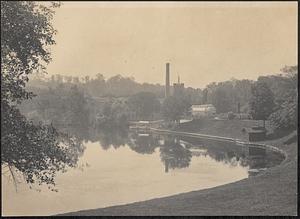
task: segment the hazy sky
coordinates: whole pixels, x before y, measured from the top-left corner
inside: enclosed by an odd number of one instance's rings
[[[58,45],[51,47],[53,60],[48,67],[48,73],[78,76],[102,74],[107,78],[117,74],[134,77],[136,81],[163,84],[165,77],[165,64],[168,60],[171,64],[171,82],[176,81],[178,73],[186,86],[198,87],[202,88],[210,82],[227,80],[233,77],[239,79],[247,78],[255,79],[260,75],[265,75],[278,72],[285,65],[297,65],[297,2],[273,3],[269,2],[245,3],[206,2],[176,3],[133,3],[125,2],[121,3],[95,2],[63,2],[63,5],[57,11],[53,21],[54,27],[59,31],[55,38]]]

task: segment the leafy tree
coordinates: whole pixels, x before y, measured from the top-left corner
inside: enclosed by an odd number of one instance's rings
[[[79,125],[79,124],[84,127],[88,127],[89,115],[89,111],[86,106],[87,106],[87,101],[85,97],[84,98],[84,93],[78,89],[78,87],[76,85],[71,87],[70,92],[67,96],[66,102],[68,107],[68,111],[70,112],[70,121],[68,121],[72,124],[76,124]]]
[[[99,115],[98,114],[99,117],[97,122],[99,126],[99,128],[110,130],[117,128],[127,128],[128,124],[128,114],[129,110],[125,101],[115,100],[111,100],[113,101],[109,101],[105,102]]]
[[[290,82],[288,77],[284,77],[280,75],[271,75],[267,76],[260,76],[257,81],[261,81],[266,83],[273,93],[274,95],[274,100],[276,105],[279,106],[286,100],[287,96],[287,91],[289,91],[291,86]]]
[[[86,83],[84,87],[88,94],[99,97],[104,95],[105,91],[105,80],[103,75],[99,73],[98,72],[95,79],[89,79],[89,82]]]
[[[165,119],[171,121],[179,122],[181,117],[182,116],[186,113],[187,113],[190,107],[190,103],[188,99],[189,98],[182,97],[168,96],[164,101],[162,107],[162,113]]]
[[[290,101],[292,102],[287,101],[285,102],[284,102],[278,110],[271,114],[269,118],[275,129],[293,129],[297,128],[297,112],[298,106],[296,101]]]
[[[252,85],[252,86],[251,90],[252,96],[250,100],[250,106],[251,110],[250,112],[253,118],[259,120],[263,120],[263,124],[265,128],[265,121],[274,110],[274,96],[272,92],[265,82],[263,82],[259,81]]]
[[[201,89],[200,88],[196,89],[191,87],[188,87],[184,89],[184,93],[189,99],[191,103],[196,104],[201,104],[203,100],[203,93]]]
[[[1,126],[4,127],[1,132],[1,160],[2,164],[12,170],[12,167],[23,174],[27,182],[30,183],[38,182],[40,184],[45,183],[51,185],[55,185],[54,178],[57,171],[65,171],[66,166],[75,167],[78,158],[78,154],[83,146],[74,139],[56,131],[52,126],[46,126],[41,124],[35,125],[27,121],[25,117],[19,113],[19,111],[16,107],[3,103],[2,108],[2,117]]]
[[[298,70],[297,66],[286,66],[281,70],[283,74],[283,76],[281,76],[285,82],[285,89],[281,89],[280,97],[280,101],[277,106],[277,110],[273,113],[270,116],[271,123],[274,125],[275,129],[295,129],[297,128],[297,124],[298,118],[297,119],[298,107],[298,88],[297,84],[298,78]]]
[[[55,185],[54,181],[55,173],[66,168],[75,166],[78,157],[76,151],[82,146],[75,147],[76,143],[76,139],[71,139],[57,132],[53,127],[41,124],[35,125],[29,122],[20,112],[16,106],[23,101],[34,96],[32,93],[25,90],[25,85],[28,80],[28,75],[38,70],[45,70],[44,65],[51,60],[50,53],[47,48],[55,43],[53,37],[56,32],[52,26],[51,22],[54,12],[54,8],[58,6],[55,2],[48,6],[42,3],[35,2],[13,1],[1,1],[1,110],[1,125],[2,129],[1,136],[1,162],[2,166],[7,166],[10,170],[14,169],[22,173],[28,183],[38,182],[40,184],[45,183],[49,185]]]
[[[240,108],[240,109],[245,108],[248,104],[250,100],[251,94],[251,87],[253,82],[249,80],[236,80],[236,82],[234,88],[234,93],[235,99],[234,104],[236,107],[239,102]]]
[[[148,92],[140,92],[128,98],[128,102],[127,103],[129,107],[129,109],[136,113],[137,117],[141,119],[151,119],[154,113],[155,113],[159,112],[160,108],[160,103],[158,99],[156,98],[155,94]]]
[[[218,85],[218,86],[214,94],[215,94],[213,98],[212,104],[216,107],[217,113],[223,113],[228,112],[232,110],[233,102],[233,98],[232,92],[233,94],[233,88],[231,84],[220,84],[222,85]]]
[[[203,91],[203,103],[211,103],[216,107],[217,113],[223,113],[231,111],[233,112],[237,112],[237,106],[240,102],[240,108],[244,110],[247,106],[251,96],[251,87],[252,81],[248,80],[241,80],[231,79],[233,80],[217,83],[213,82],[206,86],[206,87]]]

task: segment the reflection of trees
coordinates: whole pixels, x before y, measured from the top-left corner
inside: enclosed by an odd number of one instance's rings
[[[246,156],[243,152],[241,155],[242,156],[237,157],[237,161],[239,161],[239,164],[243,167],[244,167],[248,166],[248,162],[246,158]]]
[[[94,139],[96,138],[100,143],[101,147],[105,150],[109,149],[112,146],[116,149],[120,147],[120,146],[124,146],[128,141],[128,131],[125,129],[102,129],[96,131]]]
[[[261,156],[263,157],[251,157],[251,155],[248,159],[248,162],[247,162],[249,166],[250,169],[254,169],[265,168],[267,163],[265,157]]]
[[[169,136],[165,136],[167,137],[164,137],[164,146],[160,147],[160,156],[162,161],[166,166],[166,173],[168,170],[168,168],[174,169],[177,168],[184,168],[189,166],[191,160],[192,154],[189,150],[183,147],[175,138]]]
[[[75,126],[70,126],[61,128],[60,129],[58,125],[57,127],[64,132],[72,136],[75,136],[79,141],[84,142],[88,141],[90,138],[89,128],[87,125],[86,127],[82,126],[74,125]]]
[[[128,131],[125,129],[100,129],[89,127],[73,126],[62,128],[63,132],[67,133],[72,136],[76,137],[81,143],[89,141],[94,142],[100,142],[101,147],[105,150],[109,149],[112,146],[116,149],[120,147],[121,146],[126,144],[128,140]]]
[[[147,135],[140,135],[137,133],[131,133],[131,141],[128,142],[129,147],[134,151],[138,153],[145,154],[150,154],[154,153],[155,149],[158,145],[157,139],[152,136],[151,134]]]
[[[184,140],[189,142],[194,145],[198,145],[197,148],[206,149],[206,154],[213,159],[218,162],[222,162],[226,164],[228,164],[232,166],[236,166],[239,165],[244,167],[249,165],[248,160],[246,157],[245,153],[242,151],[240,147],[235,147],[235,145],[231,143],[227,142],[223,142],[211,140],[199,139],[185,137]]]
[[[218,162],[222,162],[231,166],[236,166],[239,164],[242,166],[247,166],[247,162],[243,162],[243,158],[242,158],[241,154],[238,153],[233,151],[225,151],[219,150],[221,151],[213,150],[208,150],[207,152],[209,156]]]
[[[212,158],[218,162],[222,162],[231,166],[235,166],[239,165],[244,167],[247,166],[248,166],[248,162],[246,158],[246,155],[238,151],[229,150],[225,150],[219,147],[207,147],[207,154]]]

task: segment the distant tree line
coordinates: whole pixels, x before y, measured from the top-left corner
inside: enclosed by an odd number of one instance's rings
[[[59,84],[55,87],[41,88],[33,87],[35,88],[30,90],[38,95],[32,100],[25,101],[20,105],[18,107],[27,118],[36,123],[42,121],[45,123],[54,125],[56,127],[75,126],[86,127],[93,126],[104,129],[127,128],[129,120],[142,120],[155,119],[159,115],[161,108],[160,102],[156,95],[150,92],[142,92],[126,97],[121,97],[117,98],[113,97],[107,97],[101,98],[93,97],[84,92],[84,90],[76,85],[70,84]]]
[[[73,125],[88,126],[90,120],[89,116],[90,112],[90,108],[88,98],[83,94],[85,93],[75,85],[69,87],[60,85],[54,88],[49,87],[48,89],[35,90],[34,92],[38,95],[34,98],[32,100],[24,101],[19,107],[22,113],[24,114],[34,122],[44,121],[46,123],[51,123],[58,126],[63,124],[66,125]]]
[[[52,80],[47,80],[39,78],[32,81],[30,88],[36,91],[40,90],[45,94],[45,88],[55,90],[65,87],[75,87],[91,99],[103,98],[110,99],[103,104],[93,105],[97,108],[88,107],[94,112],[93,115],[98,115],[100,123],[108,125],[119,124],[126,121],[134,119],[142,119],[146,120],[156,118],[163,118],[169,121],[177,121],[181,118],[188,115],[191,104],[212,104],[216,107],[217,113],[230,113],[227,115],[234,113],[245,113],[251,115],[253,119],[263,120],[264,121],[270,118],[276,128],[296,127],[296,123],[292,124],[296,120],[297,100],[297,65],[283,68],[281,74],[272,75],[259,77],[257,81],[247,80],[239,80],[233,79],[218,83],[214,82],[209,84],[203,89],[185,88],[183,96],[171,96],[165,99],[164,96],[164,86],[149,84],[140,84],[135,82],[133,78],[128,78],[118,75],[105,80],[102,74],[98,74],[95,79],[84,77],[80,80],[70,80],[74,77],[66,77],[59,75],[52,76]],[[80,114],[77,119],[80,120]]]
[[[249,105],[248,105],[251,95],[251,87],[254,81],[248,80],[239,80],[233,79],[231,80],[217,83],[215,82],[208,84],[203,91],[203,104],[213,104],[216,108],[217,113],[223,113],[232,112],[237,113],[238,111],[246,113],[250,112],[249,111]]]
[[[164,86],[157,84],[153,84],[145,83],[141,84],[137,82],[131,77],[124,77],[118,74],[107,79],[101,74],[97,74],[95,78],[87,76],[83,77],[63,76],[59,74],[55,74],[57,75],[52,75],[50,79],[46,79],[45,77],[39,77],[37,76],[31,80],[29,86],[39,86],[54,87],[60,84],[71,84],[76,85],[84,90],[84,92],[94,97],[126,97],[143,91],[146,92],[151,92],[160,98],[164,97]]]
[[[213,82],[206,86],[202,91],[202,103],[208,103],[213,104],[216,108],[217,113],[226,113],[230,112],[237,113],[247,113],[251,115],[253,119],[260,120],[270,120],[275,129],[297,129],[297,115],[298,105],[297,101],[298,95],[298,89],[297,85],[298,79],[298,66],[285,66],[279,74],[264,76],[260,76],[257,81],[247,80],[239,80],[233,79],[228,81],[217,83]]]

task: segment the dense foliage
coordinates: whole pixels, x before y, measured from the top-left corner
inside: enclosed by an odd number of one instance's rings
[[[298,119],[297,115],[298,111],[298,84],[297,86],[298,78],[298,70],[297,66],[287,66],[281,70],[284,75],[280,76],[281,80],[285,85],[283,90],[283,86],[278,86],[273,90],[282,91],[274,97],[277,97],[276,102],[277,102],[276,111],[270,115],[270,119],[276,130],[277,129],[297,129],[297,123]]]
[[[89,97],[85,96],[84,92],[75,85],[69,87],[67,86],[59,86],[54,89],[50,88],[46,90],[35,91],[38,95],[34,98],[30,100],[24,101],[19,107],[22,113],[26,115],[29,119],[36,122],[41,121],[48,123],[52,123],[56,126],[65,125],[73,125],[71,126],[79,125],[83,127],[87,127],[92,119],[90,116],[92,116],[90,111],[92,102],[89,101]]]
[[[136,94],[129,97],[127,102],[130,110],[135,113],[137,118],[145,120],[152,119],[153,119],[154,113],[159,113],[160,109],[160,103],[159,101],[153,93],[147,92],[141,92]]]
[[[118,74],[109,78],[105,79],[104,75],[98,74],[94,77],[86,76],[82,77],[66,76],[57,74],[50,77],[51,78],[47,78],[43,75],[36,75],[29,81],[29,85],[30,89],[42,88],[46,88],[50,87],[53,88],[59,86],[60,84],[69,85],[75,85],[80,88],[88,95],[99,98],[106,97],[128,97],[136,94],[141,92],[152,93],[158,98],[164,98],[165,94],[165,89],[164,85],[156,84],[144,83],[140,83],[136,82],[134,78],[130,77],[125,77]],[[185,88],[186,95],[191,99],[193,103],[197,104],[201,103],[202,99],[202,93],[201,89],[197,89],[189,87]]]
[[[42,63],[47,63],[51,60],[50,53],[45,47],[55,43],[53,37],[56,32],[52,26],[51,21],[54,12],[53,9],[57,5],[52,5],[49,7],[33,2],[23,2],[25,1],[15,2],[1,1],[1,78],[1,94],[3,100],[16,101],[20,101],[28,98],[31,94],[25,91],[25,86],[28,79],[28,74],[32,73],[36,70],[45,68]]]
[[[25,90],[26,82],[29,80],[28,75],[36,71],[45,69],[44,64],[48,63],[51,59],[49,50],[47,48],[55,43],[53,37],[56,32],[52,26],[51,22],[54,12],[54,8],[59,5],[52,3],[47,6],[44,4],[36,2],[12,1],[1,1],[1,114],[1,125],[2,129],[1,134],[1,165],[13,169],[23,174],[27,182],[31,183],[36,182],[40,184],[44,183],[50,185],[54,185],[54,178],[57,171],[64,170],[68,167],[73,167],[76,163],[79,154],[75,152],[81,149],[81,145],[76,143],[76,139],[71,139],[67,136],[59,133],[49,125],[35,124],[31,123],[22,115],[16,106],[24,100],[32,98],[33,94]]]
[[[252,85],[251,91],[252,95],[250,102],[250,107],[251,111],[250,112],[253,118],[254,119],[259,120],[263,120],[264,122],[264,127],[265,125],[265,121],[274,110],[274,105],[275,107],[274,100],[274,95],[268,86],[265,82],[264,82],[259,81]]]
[[[188,98],[185,96],[178,96],[180,97],[174,96],[168,96],[164,101],[162,105],[162,113],[164,118],[168,121],[172,121],[179,122],[182,117],[182,116],[190,114],[189,113],[190,105],[191,105]]]
[[[28,121],[14,106],[10,106],[3,102],[2,107],[2,127],[6,127],[1,130],[1,162],[9,167],[13,167],[24,174],[25,178],[28,183],[32,183],[36,182],[40,184],[45,183],[55,185],[54,179],[57,171],[65,170],[66,164],[70,167],[75,167],[79,154],[83,149],[82,145],[75,139],[57,132],[56,129],[51,126],[47,126],[40,124],[34,124]]]
[[[206,87],[203,91],[203,103],[212,104],[216,107],[217,113],[224,113],[232,111],[233,112],[238,112],[239,106],[242,113],[248,113],[248,103],[250,99],[251,95],[251,86],[254,81],[246,80],[241,80],[231,79],[233,80],[217,83],[213,82],[206,86]]]
[[[126,104],[124,99],[120,100],[118,99],[114,99],[116,100],[111,100],[104,103],[101,111],[98,115],[97,121],[97,125],[99,128],[110,129],[121,128],[125,128],[128,126],[129,110],[127,105]]]

